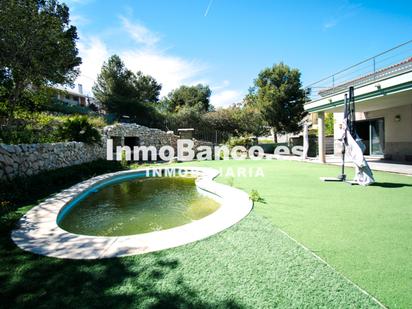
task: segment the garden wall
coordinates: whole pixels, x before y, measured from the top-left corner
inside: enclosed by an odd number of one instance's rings
[[[31,176],[43,171],[56,169],[89,162],[99,159],[106,159],[106,148],[105,144],[88,145],[81,142],[64,142],[60,143],[38,144],[26,144],[12,145],[0,144],[0,181],[4,180],[9,181],[16,177],[22,177]],[[104,127],[104,140],[107,138],[112,138],[117,141],[118,145],[125,145],[131,143],[137,146],[154,146],[158,148],[165,145],[170,145],[175,148],[179,137],[171,133],[167,133],[158,129],[149,128],[135,124],[116,124],[116,125]],[[212,143],[202,141],[194,140],[194,148],[204,145],[212,146]]]
[[[133,123],[116,123],[118,124],[104,127],[104,134],[105,138],[109,138],[113,139],[114,147],[119,146],[124,146],[124,145],[132,147],[135,146],[154,146],[158,149],[165,145],[170,145],[175,148],[176,148],[178,137],[172,133],[168,133],[161,130],[160,129],[150,128]]]
[[[61,143],[39,144],[28,144],[10,145],[0,144],[0,180],[8,180],[20,176],[29,176],[34,175],[42,171],[55,169],[85,163],[106,157],[105,147],[101,145],[88,145],[81,142],[63,142]]]
[[[169,145],[173,147],[177,152],[177,142],[180,137],[176,135],[171,131],[167,132],[154,128],[150,128],[133,123],[120,123],[103,128],[105,138],[113,139],[113,147],[115,152],[117,146],[129,146],[132,150],[134,146],[155,146],[158,151],[162,146]],[[195,152],[199,146],[212,146],[214,145],[210,142],[193,139]]]

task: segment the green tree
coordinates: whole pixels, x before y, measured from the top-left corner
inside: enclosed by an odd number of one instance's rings
[[[157,103],[159,100],[160,92],[162,87],[157,82],[153,77],[148,75],[144,75],[141,71],[137,71],[134,82],[134,86],[138,93],[139,101],[145,103]]]
[[[209,111],[212,109],[210,102],[211,91],[208,85],[199,84],[195,86],[186,86],[184,85],[172,91],[168,95],[164,100],[163,105],[169,112],[176,112],[180,109],[184,107],[188,107],[198,109],[202,113]]]
[[[69,8],[55,0],[1,0],[0,6],[0,100],[7,109],[7,117],[11,118],[16,107],[20,105],[22,96],[27,92],[35,92],[37,88],[52,84],[61,84],[72,83],[78,75],[78,66],[82,63],[75,44],[78,38],[76,27],[70,25],[69,14]]]
[[[235,106],[231,106],[226,108],[218,108],[214,111],[203,114],[201,118],[202,122],[202,127],[206,128],[210,128],[214,130],[226,132],[231,132],[235,135],[239,130],[240,126],[238,120],[239,107]]]
[[[133,106],[138,95],[136,90],[133,84],[134,80],[133,72],[127,69],[125,65],[118,55],[113,55],[104,63],[95,83],[93,87],[93,92],[96,99],[101,102],[107,112],[121,116],[123,114],[130,114],[133,110]]]
[[[146,75],[139,71],[136,75],[126,67],[118,55],[113,55],[104,64],[93,88],[93,92],[96,99],[100,101],[108,112],[114,114],[118,119],[122,116],[128,116],[133,120],[142,124],[149,125],[153,122],[157,114],[154,106],[159,100],[161,85],[157,83],[153,77]]]
[[[270,130],[268,125],[258,107],[254,105],[246,105],[244,104],[237,115],[236,120],[239,125],[239,132],[243,135],[251,135],[257,137],[267,134]]]
[[[254,106],[249,106],[243,103],[234,104],[226,108],[219,108],[214,111],[206,113],[201,116],[201,122],[197,124],[197,125],[204,130],[210,129],[226,133],[233,136],[259,136],[266,133],[268,130],[267,126],[258,108]]]
[[[178,111],[174,112],[167,112],[163,113],[164,125],[167,130],[176,130],[180,128],[193,128],[198,129],[200,124],[202,114],[201,114],[197,108],[189,106],[182,106]]]
[[[286,65],[281,63],[273,66],[274,67],[264,69],[260,73],[255,81],[255,91],[258,106],[264,118],[270,126],[274,129],[275,133],[294,132],[298,131],[300,127],[299,123],[306,114],[304,110],[305,94],[300,79],[301,73],[296,69],[292,69]],[[276,143],[276,134],[274,134]]]
[[[325,113],[325,132],[326,136],[333,136],[334,132],[334,118],[333,113]]]

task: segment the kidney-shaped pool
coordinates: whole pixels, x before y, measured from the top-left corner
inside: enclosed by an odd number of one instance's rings
[[[16,228],[12,232],[12,239],[22,249],[38,254],[60,258],[81,259],[93,259],[140,254],[157,251],[182,245],[208,237],[226,229],[239,221],[249,213],[253,205],[245,191],[212,181],[220,173],[215,169],[196,167],[161,167],[160,177],[155,177],[155,172],[150,169],[141,169],[101,175],[85,181],[63,191],[49,198],[29,211],[19,220]],[[164,177],[168,174],[177,175],[169,171],[186,176],[174,177]]]
[[[212,213],[218,209],[219,203],[197,189],[194,177],[140,177],[108,185],[98,190],[90,190],[86,196],[72,205],[58,217],[58,224],[62,229],[75,234],[102,236],[124,236],[163,230],[183,225],[202,218]]]

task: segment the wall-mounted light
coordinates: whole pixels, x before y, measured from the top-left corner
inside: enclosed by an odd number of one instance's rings
[[[396,115],[395,117],[395,121],[398,122],[402,121],[401,120],[401,115]]]

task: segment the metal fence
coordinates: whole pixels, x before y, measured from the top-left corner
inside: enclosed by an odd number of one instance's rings
[[[346,91],[351,86],[358,87],[376,81],[405,72],[412,71],[412,40],[411,40],[372,57],[362,61],[322,79],[316,82],[310,84],[305,87],[308,96],[311,101],[326,97]]]
[[[209,130],[195,129],[194,134],[194,138],[198,140],[201,140],[210,142],[214,144],[215,145],[223,144],[227,142],[232,136],[230,132],[214,130]]]
[[[198,140],[207,141],[212,143],[215,145],[223,144],[227,142],[233,135],[233,133],[228,131],[217,130],[212,128],[203,127],[200,123],[193,122],[189,120],[187,123],[180,123],[168,120],[159,128],[165,131],[173,131],[178,136],[178,129],[193,128],[194,130],[193,137]]]

